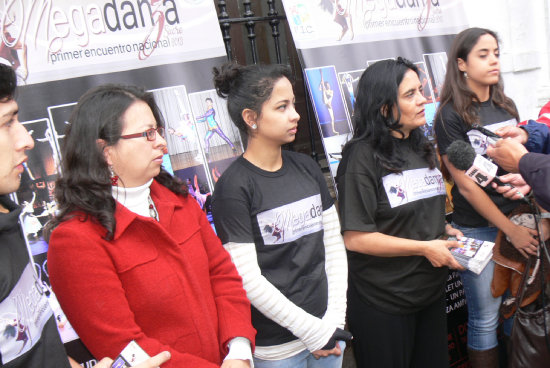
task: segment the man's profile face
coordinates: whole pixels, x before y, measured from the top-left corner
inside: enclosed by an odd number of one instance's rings
[[[25,128],[18,120],[18,106],[15,100],[11,99],[0,100],[0,194],[8,194],[16,191],[19,187],[21,178],[21,174],[24,170],[23,164],[27,159],[25,151],[33,148],[34,143],[31,137]]]

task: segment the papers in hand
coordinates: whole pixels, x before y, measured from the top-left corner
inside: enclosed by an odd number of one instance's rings
[[[492,258],[493,252],[494,242],[480,240],[472,238],[463,237],[457,240],[460,246],[450,250],[455,259],[464,267],[477,274],[480,274]]]

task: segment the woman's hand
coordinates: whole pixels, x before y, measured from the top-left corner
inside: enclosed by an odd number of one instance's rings
[[[455,237],[455,238],[459,239],[463,237],[464,236],[462,232],[459,230],[453,227],[452,226],[451,224],[447,223],[445,226],[445,231],[446,235]]]
[[[234,359],[227,359],[222,363],[221,368],[250,368],[250,361],[248,360]]]
[[[535,237],[538,236],[538,230],[532,229],[522,226],[513,224],[512,230],[505,233],[512,244],[524,257],[528,258],[529,255],[537,255],[537,249],[539,242]]]
[[[424,250],[424,255],[430,262],[434,267],[442,267],[446,266],[452,269],[464,270],[464,267],[461,266],[452,255],[449,249],[450,248],[458,247],[459,245],[457,241],[453,241],[436,239],[435,240],[427,241],[426,246]]]
[[[312,355],[316,358],[314,359],[319,359],[322,357],[326,357],[330,355],[340,356],[342,353],[340,346],[337,342],[334,348],[329,350],[319,350],[312,352]]]

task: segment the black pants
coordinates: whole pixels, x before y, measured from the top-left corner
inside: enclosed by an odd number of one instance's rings
[[[383,312],[361,301],[350,283],[348,294],[348,320],[349,328],[354,337],[352,341],[356,360],[358,368],[444,368],[449,366],[445,294],[442,289],[441,298],[432,304],[415,313],[403,315],[396,315]]]

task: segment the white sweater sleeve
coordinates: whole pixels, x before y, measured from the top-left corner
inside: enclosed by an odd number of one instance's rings
[[[348,276],[347,259],[345,247],[341,233],[339,220],[335,206],[333,205],[323,212],[323,219],[325,255],[325,268],[327,276],[328,286],[328,305],[323,320],[328,322],[337,327],[343,328],[345,323],[347,300],[347,284]]]
[[[296,305],[287,298],[262,275],[258,264],[256,251],[254,243],[239,243],[229,242],[223,245],[229,253],[243,281],[243,286],[252,305],[268,318],[291,331],[294,335],[298,337],[307,348],[311,352],[321,349],[328,342],[337,327],[331,323],[326,322],[308,313]]]

